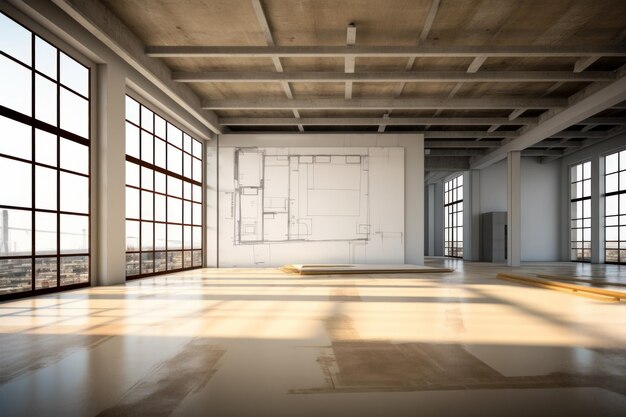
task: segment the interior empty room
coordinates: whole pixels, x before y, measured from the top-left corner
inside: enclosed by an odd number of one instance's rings
[[[0,0],[0,416],[219,416],[362,416],[623,416],[626,409],[626,1],[615,0]]]

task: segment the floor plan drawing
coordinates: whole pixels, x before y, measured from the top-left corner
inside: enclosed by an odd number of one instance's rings
[[[283,253],[286,257],[295,245],[314,244],[319,247],[327,247],[332,252],[338,250],[345,262],[366,261],[371,258],[388,258],[392,249],[403,248],[403,148],[222,148],[220,152],[221,167],[227,164],[227,168],[220,171],[220,229],[233,231],[228,234],[230,241],[220,245],[221,259],[228,259],[231,253],[248,254],[242,258],[255,265],[279,263]],[[372,194],[387,198],[372,205]],[[379,251],[375,255],[374,248],[380,245]],[[237,266],[243,260],[238,257]]]

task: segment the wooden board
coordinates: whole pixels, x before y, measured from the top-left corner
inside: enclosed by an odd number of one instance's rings
[[[429,273],[452,272],[454,269],[446,268],[438,268],[406,264],[400,265],[381,265],[359,264],[288,264],[280,268],[283,272],[294,273],[301,275],[347,274],[370,274],[393,273]]]

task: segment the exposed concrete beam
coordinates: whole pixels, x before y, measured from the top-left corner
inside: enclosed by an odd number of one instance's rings
[[[470,166],[469,157],[460,156],[438,157],[433,157],[425,156],[425,170],[430,171],[460,171],[469,169]]]
[[[353,47],[341,46],[275,46],[271,47],[253,46],[148,46],[145,50],[146,54],[153,57],[208,57],[237,58],[246,57],[250,58],[285,57],[343,57],[347,56],[362,57],[422,57],[437,58],[486,56],[487,57],[563,57],[602,56],[621,57],[626,56],[626,46],[554,46],[444,46],[421,45],[417,46],[357,46]]]
[[[428,156],[435,157],[458,156],[480,156],[485,154],[485,149],[426,149],[427,153],[425,154]]]
[[[613,81],[617,78],[614,72],[606,71],[596,71],[577,73],[562,71],[484,71],[475,73],[455,71],[440,72],[432,71],[406,72],[364,72],[354,73],[354,60],[349,66],[346,58],[345,72],[211,72],[174,72],[172,76],[174,81],[186,83],[200,83],[211,82],[230,83],[285,82],[411,82],[543,82],[563,81],[568,82],[591,81]]]
[[[269,98],[251,98],[243,99],[206,100],[201,107],[208,109],[219,109],[223,110],[234,109],[266,109],[270,110],[291,109],[398,109],[514,109],[519,108],[546,109],[561,108],[567,106],[567,100],[563,99],[541,98],[484,98],[424,99],[355,99],[351,100],[339,99],[310,98],[289,100]]]
[[[276,46],[265,14],[260,0],[251,0],[252,5],[268,46]],[[288,99],[293,99],[294,97],[290,86],[288,80],[281,80],[281,84]],[[284,70],[279,57],[271,57],[277,73],[283,73]],[[299,113],[297,109],[293,109],[292,111],[296,119],[300,117]],[[304,132],[304,127],[300,124],[298,124],[299,131]]]
[[[520,136],[472,163],[472,169],[478,169],[483,168],[504,158],[511,152],[525,149],[549,137],[602,111],[626,100],[626,68],[622,67],[618,72],[619,79],[609,84],[603,83],[594,83],[573,96],[569,100],[569,106],[563,109],[550,111],[543,114],[539,123],[535,126],[530,126],[520,129]]]
[[[354,117],[343,118],[339,117],[333,118],[302,118],[298,120],[291,118],[238,117],[223,117],[219,119],[221,125],[240,126],[266,126],[295,125],[299,123],[306,125],[415,125],[488,125],[496,124],[501,125],[519,125],[534,124],[538,122],[538,118],[519,118],[512,121],[507,118],[461,117],[418,118],[388,117],[385,114],[382,118]],[[626,124],[626,118],[606,118],[607,124],[611,124],[617,120],[622,122],[614,124]]]
[[[200,105],[200,99],[186,86],[171,81],[171,70],[164,63],[145,54],[146,47],[142,42],[120,19],[99,1],[73,0],[52,0],[52,2],[135,69],[166,94],[186,111],[214,133],[221,133],[215,112],[203,110]]]
[[[352,23],[347,26],[347,46],[354,46],[356,42],[356,26]],[[355,56],[346,56],[344,59],[344,70],[346,74],[350,74],[354,73],[355,69]],[[345,81],[345,93],[344,95],[345,99],[352,99],[352,81]]]
[[[467,140],[454,141],[446,140],[427,140],[425,143],[425,148],[433,149],[456,148],[466,149],[481,148],[499,148],[503,143],[502,141],[494,140],[475,141]],[[570,143],[561,144],[559,140],[546,140],[537,145],[537,148],[541,148],[553,146],[557,146],[566,148],[577,147],[578,145]]]
[[[590,56],[592,57],[587,57],[581,58],[575,62],[574,69],[574,73],[579,73],[583,71],[599,59],[602,56]]]
[[[512,122],[514,120],[523,114],[527,109],[525,108],[522,108],[514,110],[508,117]]]
[[[589,139],[585,140],[580,144],[576,146],[567,148],[565,151],[558,155],[547,156],[541,159],[541,163],[548,163],[561,158],[568,155],[579,151],[593,145],[597,144],[601,142],[626,133],[626,127],[622,126],[619,126],[614,128],[607,131],[605,137],[599,140],[597,139]]]

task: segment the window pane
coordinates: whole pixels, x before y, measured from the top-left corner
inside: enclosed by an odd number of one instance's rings
[[[202,236],[201,232],[202,228],[200,227],[193,227],[193,248],[201,248],[202,240]]]
[[[171,224],[167,224],[167,234],[168,250],[177,249],[182,249],[182,226],[175,225]]]
[[[138,253],[136,254],[127,254],[126,257],[126,275],[129,276],[138,275],[139,273],[139,255]]]
[[[32,168],[31,164],[0,157],[0,177],[2,180],[2,188],[0,194],[0,205],[4,205],[20,207],[30,208],[32,203],[31,195],[32,189]]]
[[[31,93],[32,83],[30,70],[15,62],[1,55],[0,56],[0,74],[3,74],[0,78],[0,105],[4,106],[8,108],[29,116],[32,116],[31,97]]]
[[[61,172],[60,175],[60,195],[61,211],[64,211],[80,213],[89,213],[89,180],[87,177]]]
[[[140,225],[138,221],[126,220],[126,251],[138,251],[140,248],[139,243],[140,229]]]
[[[125,105],[126,103],[126,119],[137,125],[141,124],[140,123],[140,106],[138,102],[126,95]]]
[[[153,163],[153,141],[154,143],[153,137],[151,134],[141,130],[141,159],[146,162]]]
[[[182,200],[175,198],[171,197],[167,197],[168,206],[167,207],[167,222],[182,223]]]
[[[35,217],[35,250],[37,255],[56,254],[57,250],[57,214],[53,213],[36,212]]]
[[[141,250],[154,250],[153,244],[154,246],[153,223],[151,222],[141,222]]]
[[[60,82],[65,86],[71,89],[85,97],[89,97],[89,70],[84,66],[72,58],[61,52],[60,57]]]
[[[139,159],[140,155],[139,148],[140,150],[139,139],[139,128],[129,123],[126,123],[126,133],[125,131],[126,139],[126,154]]]
[[[160,221],[166,221],[166,199],[165,195],[155,194],[155,210],[154,217],[155,215],[155,220]]]
[[[0,50],[10,56],[28,65],[31,65],[31,61],[32,35],[30,31],[8,17],[1,13],[0,14]]]
[[[163,193],[167,192],[166,191],[166,175],[159,172],[155,172],[155,180],[154,178],[155,184],[155,188],[154,186],[155,191]]]
[[[153,133],[153,112],[151,111],[147,108],[143,106],[141,106],[141,127],[149,132]]]
[[[142,253],[141,256],[141,270],[142,274],[151,273],[155,272],[154,271],[154,261],[153,254],[151,253]]]
[[[201,161],[197,159],[193,158],[193,179],[196,181],[200,182],[202,179],[202,172]]]
[[[18,259],[0,259],[0,294],[7,294],[27,291],[31,290],[32,264],[32,258]]]
[[[154,143],[155,149],[155,165],[160,166],[158,167],[166,168],[166,144],[163,140],[155,139]]]
[[[53,166],[57,166],[57,137],[50,133],[37,129],[35,132],[35,158],[37,162]]]
[[[167,180],[167,193],[170,195],[178,197],[182,197],[182,181],[174,177],[168,175]]]
[[[193,265],[194,267],[198,267],[202,266],[202,252],[198,250],[193,252]]]
[[[89,260],[88,256],[74,256],[70,257],[60,257],[60,280],[62,286],[85,283],[89,281],[88,275],[89,271]]]
[[[184,249],[191,249],[192,241],[192,230],[191,226],[183,226],[183,245]]]
[[[618,190],[618,173],[614,173],[606,176],[605,191],[606,193],[610,193],[614,192]]]
[[[142,166],[141,171],[141,187],[148,190],[152,190],[153,188],[153,175],[154,171],[148,168]]]
[[[35,82],[35,117],[39,120],[52,125],[57,126],[57,87],[55,83],[39,75],[36,75]]]
[[[183,154],[183,175],[187,178],[192,178],[192,161],[191,163],[192,158],[191,156],[187,154]]]
[[[187,224],[191,224],[192,222],[192,209],[191,202],[185,201],[183,203],[183,223]]]
[[[198,204],[194,203],[193,206],[193,224],[196,225],[201,225],[202,215],[201,208],[202,208],[201,204]]]
[[[36,166],[35,169],[35,207],[41,209],[57,210],[57,170],[53,169]]]
[[[140,166],[136,164],[130,162],[126,162],[126,184],[135,186],[139,187],[140,185],[139,174],[140,170]]]
[[[85,99],[61,87],[60,106],[60,128],[68,131],[84,138],[89,138],[89,102]]]
[[[22,210],[4,209],[0,208],[0,256],[26,256],[31,255],[32,249],[32,212],[28,210]]]
[[[52,258],[37,258],[35,261],[35,285],[36,289],[53,288],[57,286],[57,258],[56,257]]]
[[[166,139],[166,123],[164,119],[159,116],[155,114],[154,131],[155,135],[156,135],[162,139]]]
[[[32,156],[32,128],[29,126],[5,117],[0,116],[0,153],[5,154],[24,159],[30,160]]]
[[[35,65],[36,69],[53,79],[57,80],[57,49],[44,40],[36,36],[35,45]]]
[[[60,156],[61,168],[85,174],[89,174],[89,148],[83,145],[64,138],[60,138]]]
[[[166,248],[166,225],[161,223],[156,223],[155,226],[155,250],[165,250]]]
[[[167,141],[175,146],[179,148],[182,148],[182,131],[173,125],[169,123],[167,125]]]
[[[155,272],[161,272],[166,271],[166,263],[167,257],[165,252],[157,252],[153,255],[155,255]]]
[[[201,142],[194,139],[193,144],[193,155],[197,158],[202,158],[202,146]]]
[[[60,214],[60,231],[61,253],[87,253],[89,246],[89,225],[88,216],[70,215]]]
[[[140,219],[139,212],[139,190],[130,187],[126,187],[126,218]]]
[[[609,174],[617,171],[618,169],[618,159],[619,157],[617,153],[609,155],[605,157],[605,174]]]
[[[141,191],[141,218],[144,220],[153,220],[153,193],[146,191]]]
[[[167,147],[167,169],[173,172],[178,174],[182,174],[182,152],[172,146],[168,144]]]

